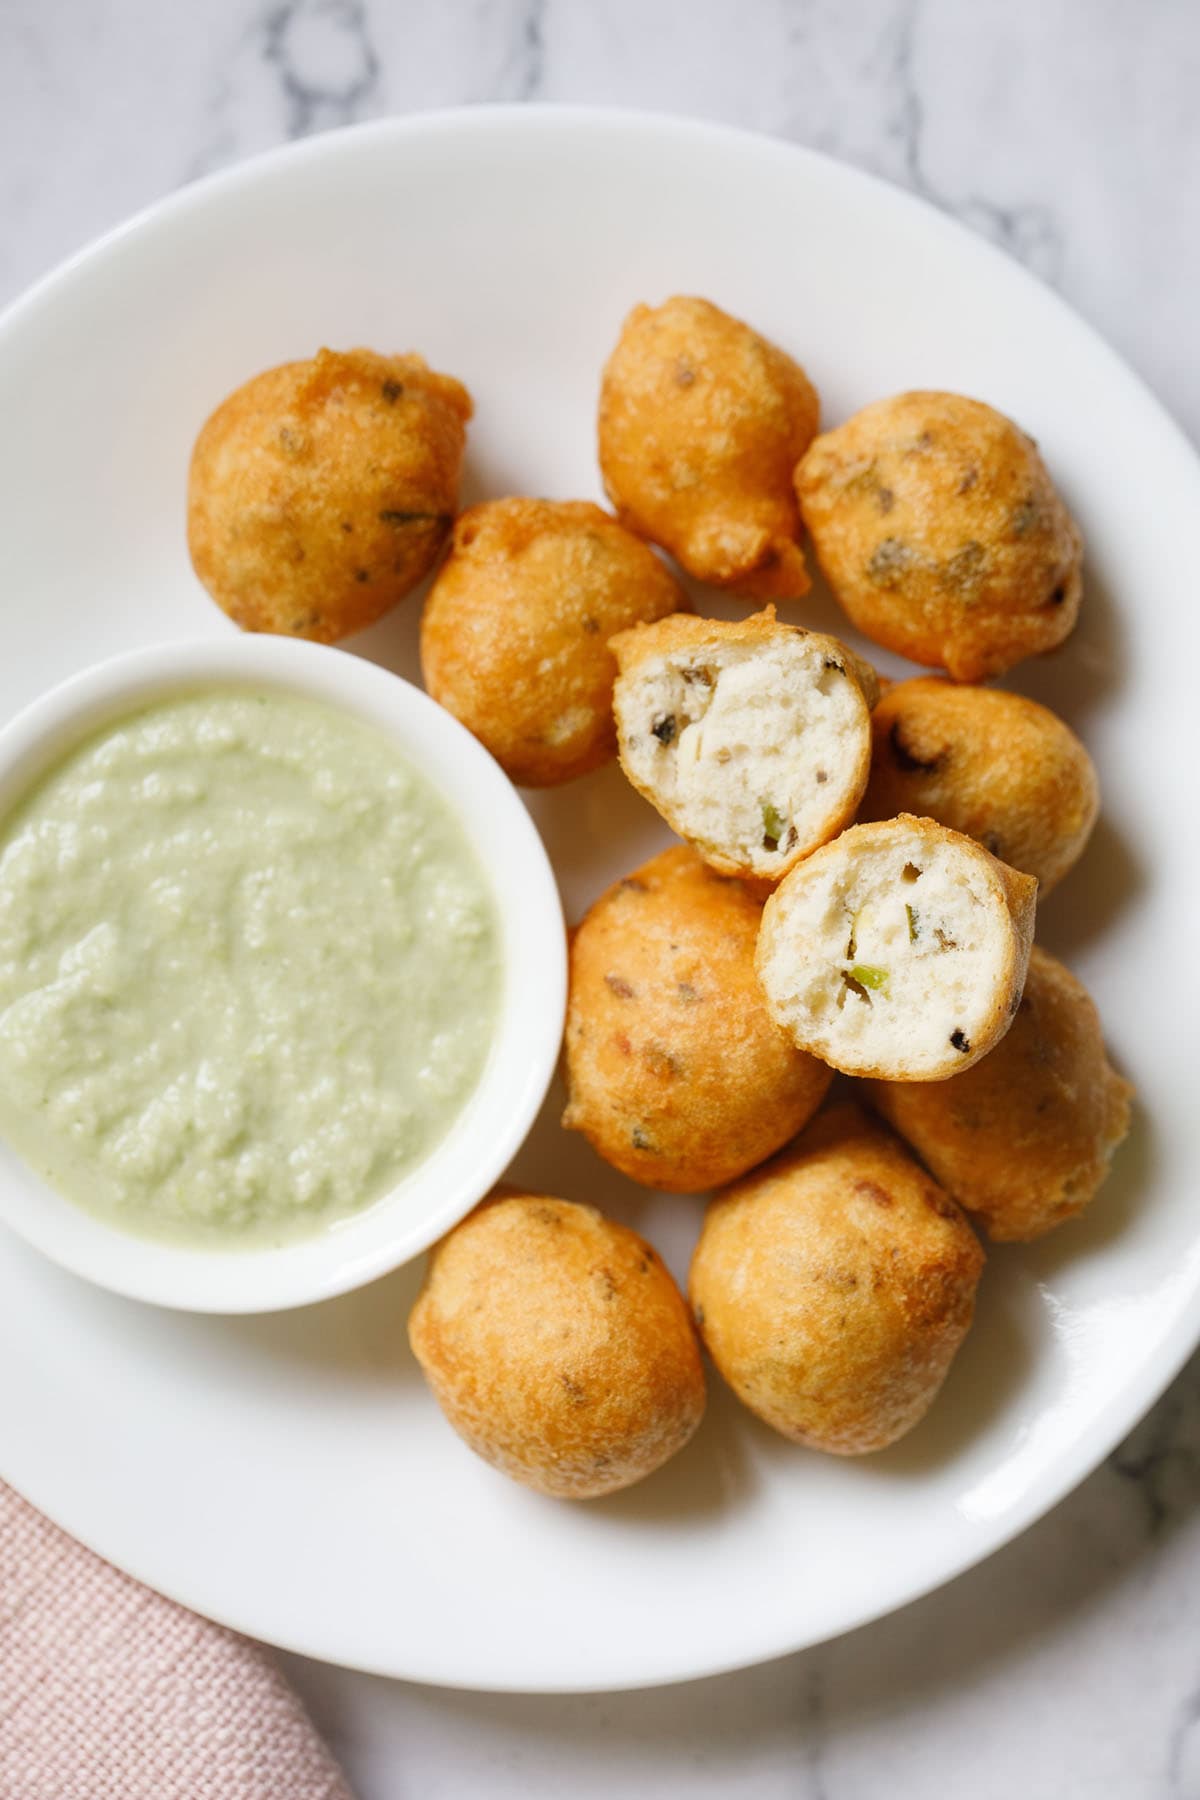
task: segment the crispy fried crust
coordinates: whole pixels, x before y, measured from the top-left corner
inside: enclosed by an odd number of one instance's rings
[[[778,620],[774,606],[769,604],[760,612],[737,621],[698,617],[682,611],[652,625],[636,626],[612,643],[622,673],[632,672],[647,661],[670,650],[704,649],[707,645],[731,642],[753,647],[765,645],[782,636],[800,636],[826,646],[828,653],[844,663],[861,691],[869,709],[875,706],[882,690],[880,678],[872,665],[837,638]]]
[[[422,1289],[408,1322],[411,1347],[449,1423],[475,1452],[505,1474],[554,1498],[587,1499],[626,1487],[656,1470],[687,1442],[704,1415],[705,1384],[698,1344],[681,1294],[653,1249],[635,1233],[586,1206],[506,1187],[475,1211],[431,1252]]]
[[[1021,1005],[1004,1040],[975,1067],[941,1084],[873,1083],[871,1101],[958,1202],[979,1219],[993,1240],[1027,1241],[1039,1237],[1084,1210],[1107,1175],[1113,1153],[1129,1130],[1133,1089],[1108,1063],[1097,1009],[1081,983],[1059,962],[1036,946],[1032,951]]]
[[[599,415],[599,457],[606,490],[624,524],[670,551],[691,576],[757,600],[803,595],[811,586],[799,545],[799,519],[791,473],[819,427],[819,400],[801,366],[742,322],[702,299],[676,296],[655,309],[641,304],[629,314],[603,375]]]
[[[376,621],[428,574],[440,554],[453,522],[471,398],[458,380],[432,372],[419,355],[383,356],[362,348],[343,353],[322,349],[314,359],[269,369],[236,389],[204,424],[193,451],[188,492],[188,541],[195,572],[218,604],[244,629],[334,642]]]
[[[815,440],[796,469],[796,491],[822,569],[852,621],[873,640],[922,664],[945,667],[956,680],[977,681],[1060,644],[1075,625],[1082,593],[1080,535],[1051,482],[1034,442],[1007,418],[981,402],[952,394],[918,391],[877,402]]]
[[[695,1319],[718,1370],[745,1404],[775,1430],[800,1443],[850,1456],[881,1449],[907,1433],[927,1412],[970,1325],[984,1253],[960,1210],[890,1136],[848,1103],[822,1112],[789,1150],[713,1198],[690,1269],[689,1294]]]
[[[994,689],[957,685],[936,677],[920,677],[891,686],[872,714],[873,753],[870,778],[859,818],[874,821],[905,812],[928,816],[975,839],[1005,863],[1036,878],[1043,898],[1082,855],[1099,811],[1099,788],[1094,764],[1076,734],[1049,709],[1020,695]]]
[[[690,605],[683,589],[652,550],[592,503],[509,498],[476,505],[459,516],[450,551],[429,594],[422,618],[421,661],[427,690],[481,740],[515,782],[539,787],[567,781],[603,764],[616,752],[611,696],[617,667],[607,641],[613,634]]]
[[[565,1052],[569,1101],[563,1125],[581,1131],[603,1158],[637,1182],[674,1191],[698,1191],[731,1179],[771,1154],[808,1120],[827,1091],[832,1072],[795,1048],[770,1018],[753,968],[761,906],[739,882],[715,875],[689,848],[669,849],[608,890],[592,907],[572,938]]]

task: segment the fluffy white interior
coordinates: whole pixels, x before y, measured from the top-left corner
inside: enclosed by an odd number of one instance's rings
[[[728,643],[650,658],[623,680],[617,708],[625,755],[635,779],[654,791],[664,811],[684,836],[717,848],[764,876],[778,873],[799,850],[814,848],[829,836],[828,820],[840,821],[856,801],[868,726],[865,705],[852,675],[822,642],[796,635],[759,647]]]
[[[850,1070],[894,1067],[898,1074],[920,1078],[962,1054],[965,1063],[981,1032],[993,1020],[998,984],[1005,979],[1011,947],[1011,923],[1005,904],[978,858],[956,844],[929,844],[916,832],[872,845],[854,844],[804,867],[776,898],[761,974],[777,1010],[803,1041]]]

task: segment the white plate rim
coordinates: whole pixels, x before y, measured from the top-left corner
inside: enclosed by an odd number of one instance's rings
[[[1173,455],[1186,461],[1200,501],[1200,463],[1187,437],[1150,388],[1091,325],[1053,289],[1010,256],[926,200],[874,174],[810,148],[744,128],[640,108],[541,103],[441,108],[366,122],[277,147],[202,178],[135,213],[48,272],[0,312],[0,339],[48,294],[114,253],[128,240],[238,187],[283,164],[321,158],[332,140],[416,138],[427,132],[482,132],[518,120],[536,130],[625,129],[752,149],[759,155],[816,166],[829,177],[883,193],[892,207],[907,209],[967,253],[1037,290],[1042,304],[1052,305],[1154,419]],[[340,1664],[381,1676],[490,1692],[535,1693],[590,1693],[654,1687],[727,1673],[828,1641],[908,1606],[991,1557],[1055,1507],[1100,1465],[1167,1389],[1200,1342],[1200,1276],[1180,1299],[1177,1316],[1150,1357],[1113,1396],[1110,1408],[1079,1436],[1071,1454],[1009,1514],[984,1545],[949,1560],[932,1578],[918,1577],[877,1604],[864,1604],[829,1631],[781,1631],[720,1661],[708,1655],[690,1665],[681,1659],[669,1669],[639,1673],[633,1680],[538,1682],[456,1679],[393,1660],[387,1663],[360,1660]],[[286,1640],[264,1632],[249,1619],[206,1607],[201,1597],[125,1561],[125,1571],[180,1604],[235,1630],[315,1660],[330,1660],[317,1641],[294,1634]],[[25,1482],[17,1491],[98,1556],[106,1552],[56,1498]],[[0,1466],[0,1477],[17,1489],[7,1468]]]

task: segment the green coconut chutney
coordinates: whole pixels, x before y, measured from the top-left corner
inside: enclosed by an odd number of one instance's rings
[[[445,801],[383,736],[341,712],[291,695],[231,689],[178,695],[103,730],[44,779],[0,828],[0,1130],[21,1157],[65,1196],[131,1231],[164,1239],[215,1245],[278,1243],[306,1235],[373,1202],[432,1151],[473,1090],[486,1060],[500,1001],[499,932],[490,890],[459,822]]]

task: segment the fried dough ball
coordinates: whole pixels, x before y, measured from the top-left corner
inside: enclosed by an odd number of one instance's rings
[[[873,671],[836,639],[779,622],[770,608],[740,623],[678,615],[622,634],[612,641],[621,672],[613,693],[620,757],[630,781],[715,869],[759,881],[774,881],[851,821],[862,796],[870,767],[870,708],[878,694]]]
[[[691,576],[752,599],[792,598],[805,594],[811,584],[798,543],[800,524],[791,473],[819,427],[819,400],[801,366],[742,322],[702,299],[676,296],[655,309],[641,304],[629,314],[603,375],[599,414],[599,460],[606,490],[623,524],[668,550]]]
[[[430,1254],[425,1280],[409,1321],[409,1343],[450,1425],[476,1453],[508,1476],[554,1498],[588,1499],[631,1485],[659,1468],[689,1440],[704,1414],[705,1381],[697,1342],[683,1297],[653,1249],[637,1234],[587,1206],[513,1189],[501,1189],[444,1238]]]
[[[984,1253],[961,1212],[894,1139],[848,1103],[823,1112],[789,1149],[713,1199],[691,1265],[689,1292],[695,1319],[717,1368],[741,1400],[770,1426],[790,1439],[834,1454],[855,1455],[885,1448],[916,1425],[931,1405],[971,1322]]]
[[[922,664],[945,667],[956,680],[976,681],[1062,643],[1075,624],[1082,592],[1080,535],[1051,482],[1034,442],[1005,416],[981,402],[953,394],[918,391],[877,402],[815,440],[795,472],[800,507],[822,569],[851,620],[871,639]]]
[[[607,644],[611,634],[689,606],[686,594],[653,551],[606,513],[590,503],[508,498],[476,505],[459,517],[450,550],[426,602],[422,621],[421,657],[426,689],[480,739],[514,781],[536,787],[564,782],[598,767],[616,753],[611,697],[617,664]]]
[[[1023,696],[995,689],[957,685],[936,677],[919,677],[891,686],[872,714],[873,752],[870,778],[859,817],[874,821],[907,812],[929,817],[980,842],[1001,861],[1036,878],[1042,899],[1082,856],[1099,811],[1099,786],[1093,761],[1075,733],[1049,709]]]
[[[1020,999],[1033,929],[1036,881],[1007,867],[972,840],[934,822],[905,814],[895,819],[852,827],[793,869],[765,905],[756,962],[771,1013],[797,1044],[847,1074],[911,1081],[938,1082],[972,1065],[1007,1032]]]
[[[653,859],[600,896],[572,937],[565,1051],[569,1103],[562,1123],[583,1133],[601,1156],[636,1182],[673,1191],[699,1191],[736,1177],[784,1144],[816,1110],[832,1079],[831,1070],[793,1046],[770,1018],[754,972],[754,950],[762,906],[739,882],[716,875],[688,848],[675,846]]]
[[[430,572],[453,522],[471,399],[458,380],[432,372],[419,355],[383,356],[362,348],[343,353],[322,349],[314,359],[270,368],[236,389],[205,422],[193,450],[188,492],[188,541],[195,572],[222,609],[244,630],[292,635],[330,644],[378,620]]]
[[[872,1102],[960,1204],[979,1219],[994,1241],[1030,1241],[1084,1210],[1107,1175],[1113,1154],[1129,1130],[1133,1089],[1108,1064],[1098,1013],[1083,985],[1060,963],[1035,945],[1031,954],[1023,997],[1009,1032],[994,1051],[968,1071],[937,1085],[879,1082],[871,1085]]]

